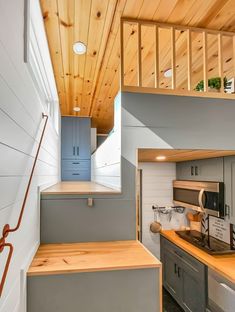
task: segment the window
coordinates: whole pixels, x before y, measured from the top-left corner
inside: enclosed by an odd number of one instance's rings
[[[59,124],[59,103],[55,80],[49,52],[43,21],[42,16],[40,5],[38,0],[27,0],[27,7],[25,26],[25,61],[28,65],[29,71],[40,99],[42,105],[44,110],[50,117],[58,134]]]

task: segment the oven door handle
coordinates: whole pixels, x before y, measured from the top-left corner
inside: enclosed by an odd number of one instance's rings
[[[203,197],[205,190],[206,189],[201,189],[199,193],[198,199],[199,205],[199,207],[203,210],[201,211],[205,212],[205,209],[203,203]]]

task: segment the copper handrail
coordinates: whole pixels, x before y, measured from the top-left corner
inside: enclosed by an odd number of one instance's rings
[[[34,161],[29,180],[26,190],[21,209],[16,226],[14,228],[10,228],[10,224],[5,224],[5,225],[2,232],[2,236],[0,239],[0,254],[6,248],[4,247],[8,247],[10,251],[9,252],[5,266],[2,277],[0,285],[0,297],[1,297],[6,278],[10,263],[13,252],[13,245],[10,243],[6,243],[6,238],[8,234],[14,232],[18,230],[21,224],[22,219],[24,212],[31,184],[35,168],[40,150],[45,131],[47,124],[48,120],[48,116],[43,113],[42,114],[42,119],[46,118],[43,128],[37,151],[35,156]]]

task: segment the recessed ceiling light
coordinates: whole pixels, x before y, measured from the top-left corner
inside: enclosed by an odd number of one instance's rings
[[[165,71],[164,72],[164,77],[168,78],[172,77],[172,69],[170,68]]]
[[[165,160],[166,158],[166,156],[160,155],[156,157],[156,160],[161,161]]]
[[[75,54],[77,54],[81,55],[85,53],[86,53],[86,46],[83,42],[79,41],[77,43],[76,41],[73,45],[73,50]]]
[[[79,112],[81,110],[80,107],[77,106],[72,109],[76,112]]]

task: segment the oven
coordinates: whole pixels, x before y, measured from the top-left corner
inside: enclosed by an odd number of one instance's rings
[[[194,210],[207,213],[207,214],[219,217],[224,217],[224,183],[222,182],[191,181],[175,180],[173,183],[173,200],[176,205],[180,205],[186,208],[190,208]]]

